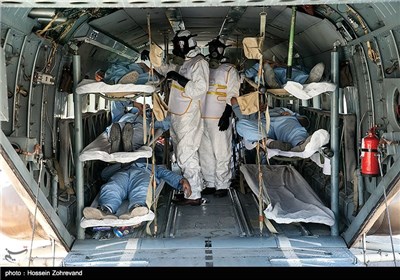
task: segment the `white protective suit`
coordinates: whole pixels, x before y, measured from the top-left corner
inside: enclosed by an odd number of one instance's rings
[[[189,80],[184,89],[177,81],[172,81],[168,105],[171,116],[171,120],[170,133],[177,162],[183,173],[183,175],[190,183],[192,190],[191,196],[185,198],[192,199],[196,199],[200,198],[203,184],[203,179],[201,173],[199,158],[199,148],[204,129],[203,122],[201,118],[201,108],[204,104],[209,83],[209,68],[208,63],[200,53],[200,49],[197,47],[187,54],[184,62],[177,72]],[[156,69],[161,75],[166,75],[168,71],[177,70],[176,65],[163,65]]]
[[[207,94],[205,106],[202,109],[202,117],[204,120],[204,132],[200,147],[200,162],[206,188],[228,189],[230,185],[230,181],[232,177],[231,167],[232,151],[232,125],[231,123],[226,131],[220,131],[218,123],[225,109],[226,104],[231,105],[230,101],[232,97],[239,97],[240,80],[238,72],[234,65],[225,62],[215,69],[210,69],[210,85]]]

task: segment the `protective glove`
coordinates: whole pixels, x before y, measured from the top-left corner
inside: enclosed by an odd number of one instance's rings
[[[175,71],[171,71],[167,73],[166,77],[167,79],[171,79],[176,81],[183,87],[185,87],[189,80]]]
[[[149,55],[150,54],[149,50],[143,50],[141,53],[141,60],[144,61],[151,59],[149,57]]]
[[[224,111],[218,123],[218,126],[220,131],[224,131],[227,130],[230,124],[230,117],[232,113],[232,107],[229,105],[227,103]]]

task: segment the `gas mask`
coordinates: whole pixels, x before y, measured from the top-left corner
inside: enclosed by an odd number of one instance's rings
[[[192,38],[198,35],[193,35],[187,30],[182,30],[182,31],[177,32],[172,41],[173,45],[173,49],[172,53],[177,56],[183,58],[185,58],[189,51],[194,49],[197,45],[196,39]]]
[[[218,36],[215,38],[207,44],[209,48],[209,54],[210,60],[214,60],[221,61],[224,57],[224,52],[226,47],[228,47],[229,46],[225,45],[224,40],[222,39]]]

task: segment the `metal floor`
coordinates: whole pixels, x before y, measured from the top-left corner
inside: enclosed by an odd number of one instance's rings
[[[218,198],[211,195],[206,195],[202,197],[206,202],[199,207],[189,206],[179,206],[171,205],[169,218],[167,225],[166,237],[172,237],[176,238],[185,237],[208,237],[208,238],[225,236],[234,237],[240,237],[252,235],[249,228],[240,203],[236,191],[230,190],[227,197]]]
[[[356,258],[349,250],[341,237],[331,237],[329,226],[314,224],[291,224],[287,225],[271,223],[278,233],[271,233],[264,224],[260,230],[257,201],[252,193],[243,193],[231,188],[228,196],[221,198],[216,198],[212,195],[203,196],[208,202],[200,206],[177,206],[171,203],[172,192],[168,191],[161,194],[158,204],[157,218],[150,226],[154,235],[146,235],[146,225],[142,226],[132,233],[121,238],[76,240],[72,250],[64,260],[63,266],[134,266],[179,267],[229,267],[304,266],[360,266]]]

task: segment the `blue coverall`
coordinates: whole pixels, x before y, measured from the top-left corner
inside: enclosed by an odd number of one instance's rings
[[[295,66],[292,69],[291,81],[297,82],[301,84],[304,84],[307,80],[309,76],[309,74],[305,71]],[[276,80],[281,87],[283,87],[287,82],[286,71],[287,71],[286,67],[274,67],[273,69],[275,76]],[[259,63],[255,63],[252,67],[245,70],[245,76],[253,80],[257,83],[258,81],[258,71]]]
[[[114,215],[125,199],[129,199],[128,209],[130,209],[137,204],[142,206],[146,206],[146,198],[151,176],[152,165],[139,162],[134,162],[129,166],[119,169],[121,165],[119,164],[112,165],[108,170],[104,170],[102,174],[102,178],[108,178],[112,174],[113,174],[103,186],[101,187],[99,201],[99,206],[108,206]],[[173,188],[179,190],[183,190],[180,181],[183,177],[161,166],[155,166],[155,177],[157,186],[162,179]],[[115,173],[115,168],[118,168],[119,170]]]
[[[261,114],[261,124],[260,128],[263,129],[263,133],[259,133],[258,122],[258,114],[247,115],[243,115],[238,104],[236,104],[231,107],[239,120],[236,124],[236,127],[238,134],[248,141],[253,142],[261,140],[263,135],[267,135],[267,138],[289,143],[294,147],[307,138],[308,134],[307,130],[301,125],[296,117],[297,113],[294,113],[288,109],[280,107],[274,108],[269,110],[270,116],[270,127],[268,133],[265,133],[265,125],[266,123],[265,114]],[[292,116],[282,116],[281,113],[285,111],[291,112]]]

